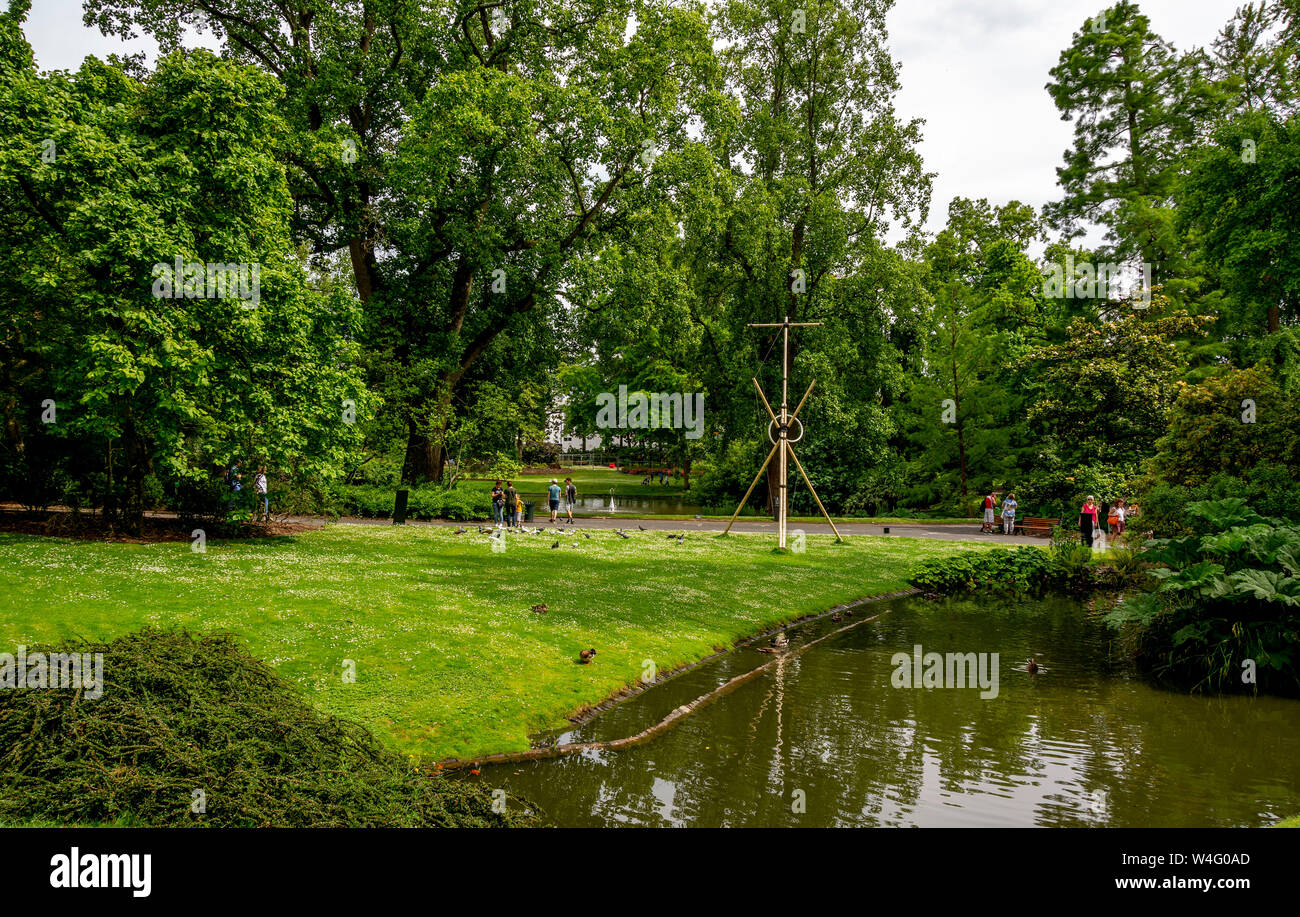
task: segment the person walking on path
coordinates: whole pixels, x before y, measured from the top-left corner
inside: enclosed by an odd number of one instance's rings
[[[240,499],[240,494],[242,490],[242,472],[239,464],[237,460],[229,468],[226,475],[226,481],[229,492],[229,507],[232,512],[237,508],[237,504]]]
[[[561,489],[557,479],[552,478],[548,490],[548,500],[550,512],[550,520],[551,524],[556,524],[560,503]]]
[[[577,494],[576,489],[571,477],[566,477],[564,490],[565,500],[565,507],[567,514],[569,524],[574,524],[573,514],[573,510],[576,504],[576,498]]]
[[[262,517],[266,523],[270,523],[269,505],[268,482],[265,465],[259,467],[255,476],[254,481],[255,492],[257,499],[261,503]],[[256,505],[255,507],[255,522],[256,520]]]
[[[1123,537],[1126,525],[1127,507],[1124,498],[1118,498],[1108,520],[1116,537]]]
[[[1003,533],[1009,535],[1014,535],[1015,529],[1015,517],[1018,504],[1015,497],[1014,493],[1009,493],[1002,503],[1002,511]]]
[[[1094,536],[1098,528],[1098,507],[1093,496],[1089,495],[1081,509],[1080,513],[1079,524],[1082,540],[1085,545],[1092,548],[1094,543]]]
[[[491,492],[491,498],[494,520],[498,529],[504,527],[505,500],[505,492],[502,486],[502,481],[497,479]]]
[[[518,501],[518,495],[512,481],[507,481],[504,495],[506,510],[506,525],[514,528],[517,524],[518,515],[517,511]]]
[[[995,520],[995,509],[996,503],[994,494],[992,491],[984,498],[983,505],[983,525],[981,531],[983,533],[993,533]]]

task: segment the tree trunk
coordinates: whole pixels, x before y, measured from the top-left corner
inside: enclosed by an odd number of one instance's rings
[[[459,374],[443,374],[438,377],[433,397],[417,402],[408,410],[408,440],[403,466],[402,482],[407,484],[440,483],[446,463],[446,436],[452,417],[452,396],[460,378]]]
[[[123,497],[118,515],[118,520],[122,530],[129,534],[138,535],[142,531],[145,507],[144,502],[144,483],[148,470],[148,451],[142,438],[136,434],[133,421],[128,418],[123,431],[125,467],[122,482]]]
[[[403,465],[402,482],[411,485],[440,481],[445,460],[445,451],[439,434],[435,439],[417,427],[413,421],[408,426],[408,441]]]

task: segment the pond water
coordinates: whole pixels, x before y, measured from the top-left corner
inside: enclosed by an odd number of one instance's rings
[[[686,499],[674,496],[628,497],[614,496],[615,510],[610,510],[610,495],[578,495],[574,512],[586,514],[617,515],[621,514],[638,515],[695,515],[704,512],[698,505]],[[521,493],[521,500],[535,502],[535,515],[548,514],[546,493],[531,494]],[[560,508],[563,513],[563,501]]]
[[[855,620],[886,612],[791,658],[693,714],[665,734],[634,749],[484,768],[479,779],[535,802],[551,824],[576,826],[1256,826],[1300,812],[1300,701],[1265,697],[1200,697],[1159,689],[1134,672],[1115,645],[1113,634],[1076,601],[905,600],[859,607]],[[538,740],[589,741],[631,736],[725,680],[774,658],[746,647],[653,688],[574,729]],[[895,653],[912,655],[917,644],[927,653],[999,653],[997,696],[982,700],[980,688],[895,687]],[[842,626],[823,618],[788,630],[791,648]],[[1031,653],[1043,668],[1034,675],[1023,669]]]

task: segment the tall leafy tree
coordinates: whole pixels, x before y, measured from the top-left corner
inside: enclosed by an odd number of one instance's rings
[[[1239,8],[1208,49],[1212,75],[1226,92],[1226,101],[1230,109],[1241,112],[1270,111],[1279,114],[1294,111],[1300,86],[1295,71],[1295,49],[1285,29],[1285,9],[1280,3],[1250,2]]]
[[[803,450],[852,468],[880,459],[891,432],[880,403],[891,358],[881,357],[892,296],[906,297],[906,287],[886,288],[897,267],[882,241],[891,222],[907,227],[925,216],[930,184],[917,151],[921,122],[899,119],[894,108],[899,73],[887,46],[887,0],[732,0],[719,6],[717,17],[729,91],[739,107],[741,119],[714,127],[712,135],[733,176],[734,195],[719,226],[695,250],[704,293],[700,314],[726,351],[724,396],[716,399],[730,436],[749,437],[766,426],[767,415],[756,402],[748,379],[757,373],[769,392],[779,390],[782,349],[779,336],[745,329],[748,322],[826,321],[826,328],[800,331],[791,343],[789,369],[796,387],[821,366],[853,367],[849,372],[815,374],[824,387],[805,414],[811,431]],[[775,468],[771,468],[768,491],[775,493]],[[895,313],[910,312],[900,300]]]
[[[1107,228],[1107,238],[1116,259],[1171,267],[1181,248],[1173,231],[1171,201],[1183,151],[1195,136],[1199,103],[1191,88],[1197,84],[1195,61],[1180,54],[1154,31],[1135,3],[1123,0],[1086,21],[1051,72],[1047,87],[1063,119],[1074,122],[1074,143],[1057,172],[1064,197],[1046,208],[1054,226],[1069,236],[1080,234],[1083,222],[1097,223]]]
[[[1028,348],[1045,341],[1047,313],[1040,296],[1041,275],[1022,249],[1041,235],[1040,224],[1032,209],[1015,202],[994,209],[987,201],[956,198],[949,207],[949,223],[925,252],[929,309],[923,363],[915,375],[906,405],[906,423],[914,450],[912,463],[913,497],[960,511],[968,509],[972,494],[1011,482],[1024,439],[1022,359]]]
[[[683,143],[693,98],[706,86],[713,57],[703,13],[688,4],[634,4],[629,0],[455,0],[419,4],[396,0],[342,0],[338,2],[243,0],[87,0],[88,18],[111,32],[145,28],[166,44],[180,41],[180,23],[211,28],[225,40],[226,54],[266,69],[285,86],[288,119],[297,136],[293,155],[300,232],[318,254],[346,249],[370,327],[379,375],[388,375],[407,434],[403,477],[412,481],[438,479],[445,459],[445,435],[474,367],[499,338],[535,335],[552,315],[577,261],[626,217],[629,194],[652,167],[655,151]]]
[[[157,478],[166,486],[209,477],[215,465],[233,457],[265,459],[278,473],[331,477],[356,439],[346,413],[367,410],[350,336],[356,329],[350,298],[335,291],[312,289],[288,230],[292,203],[278,149],[287,136],[279,112],[281,87],[256,69],[197,52],[165,56],[146,81],[137,81],[117,65],[88,58],[75,75],[37,75],[26,58],[7,56],[0,77],[0,195],[5,203],[4,261],[19,268],[0,285],[0,335],[8,409],[6,460],[40,474],[26,458],[29,444],[43,440],[77,482],[92,484],[95,497],[128,529],[137,529],[147,502],[146,482]],[[223,266],[237,266],[238,289]],[[213,264],[224,273],[214,284]]]
[[[1300,321],[1300,199],[1300,114],[1279,122],[1268,111],[1247,112],[1220,126],[1212,140],[1188,160],[1188,174],[1180,185],[1179,197],[1183,223],[1194,233],[1202,253],[1227,295],[1222,308],[1224,333],[1258,332],[1277,333],[1285,325]]]
[[[1168,414],[1181,386],[1187,358],[1178,340],[1195,332],[1200,320],[1169,309],[1167,300],[1157,295],[1149,312],[1133,312],[1118,320],[1098,323],[1079,318],[1071,324],[1066,340],[1042,346],[1029,354],[1034,383],[1026,420],[1038,454],[1034,477],[1037,498],[1071,499],[1078,491],[1068,482],[1108,481],[1114,492],[1096,494],[1103,499],[1123,494],[1122,483],[1136,479],[1143,460],[1151,456],[1166,427]]]

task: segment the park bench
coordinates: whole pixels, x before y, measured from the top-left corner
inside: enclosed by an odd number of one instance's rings
[[[1023,517],[1025,518],[1017,518],[1013,534],[1019,534],[1040,537],[1049,537],[1056,526],[1060,524],[1060,518]],[[1001,530],[1002,524],[1002,515],[998,513],[995,517],[995,530]]]

